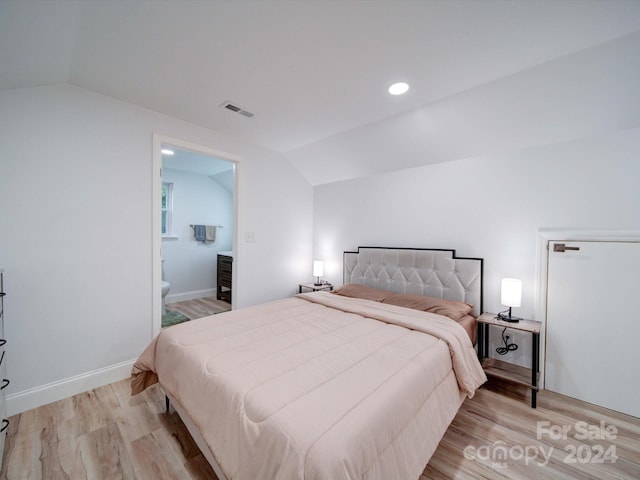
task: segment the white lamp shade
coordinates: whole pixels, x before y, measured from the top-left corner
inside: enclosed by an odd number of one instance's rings
[[[316,259],[313,263],[313,276],[318,277],[323,276],[323,261],[317,260]]]
[[[509,278],[503,278],[501,285],[501,304],[510,307],[521,307],[522,285],[521,280],[517,279]]]

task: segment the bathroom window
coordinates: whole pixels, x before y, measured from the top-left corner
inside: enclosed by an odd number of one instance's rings
[[[172,221],[173,199],[173,183],[167,182],[163,182],[162,187],[162,236],[172,236]]]

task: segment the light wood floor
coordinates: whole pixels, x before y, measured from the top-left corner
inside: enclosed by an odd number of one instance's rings
[[[466,400],[419,480],[438,479],[640,479],[640,419],[624,415],[548,392],[540,392],[537,410],[529,408],[526,397],[512,390],[501,390],[499,386],[480,389],[474,398]],[[165,414],[164,398],[157,385],[132,398],[127,379],[12,417],[7,438],[0,477],[10,479],[154,479],[215,479],[215,474],[199,451],[176,413]],[[569,444],[584,445],[580,459],[586,459],[586,451],[596,454],[596,445],[615,449],[616,463],[565,462],[570,459],[566,449]],[[597,427],[602,421],[617,428],[616,439],[575,441],[576,424],[581,421]],[[547,434],[537,435],[537,421],[548,421],[550,427],[570,426],[569,439],[551,439]],[[553,449],[551,461],[545,466],[538,465],[542,460],[541,454],[528,465],[518,452],[540,448]],[[493,459],[501,444],[495,442],[503,442],[509,457],[503,461]]]
[[[231,310],[231,305],[227,302],[215,299],[217,297],[206,297],[187,301],[177,302],[166,304],[166,309],[180,312],[191,320]]]
[[[474,399],[467,399],[449,428],[420,479],[494,479],[616,479],[640,480],[640,419],[547,391],[539,392],[537,409],[530,408],[530,390],[492,380],[478,390]],[[610,431],[609,436],[600,431],[601,421]],[[604,454],[608,449],[618,457],[614,461]],[[564,428],[566,437],[549,435]],[[501,460],[499,456],[504,450],[500,447],[506,447],[507,459]],[[592,433],[592,439],[582,439],[585,430]],[[551,453],[549,462],[545,465],[541,447],[547,456]],[[528,461],[519,452],[527,453],[532,460]],[[618,431],[613,435],[612,426]],[[602,446],[603,455],[599,455]]]

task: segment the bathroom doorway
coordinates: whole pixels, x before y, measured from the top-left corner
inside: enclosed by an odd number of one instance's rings
[[[231,295],[223,298],[218,295],[218,254],[233,258],[236,244],[237,180],[238,159],[228,154],[159,135],[154,135],[154,160],[157,164],[159,175],[154,177],[154,299],[153,332],[154,336],[163,327],[230,310],[233,302],[235,278],[232,278]]]

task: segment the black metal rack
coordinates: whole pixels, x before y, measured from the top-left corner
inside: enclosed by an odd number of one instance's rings
[[[9,426],[9,421],[6,417],[6,403],[4,390],[10,383],[9,379],[4,378],[6,375],[6,345],[7,341],[4,337],[4,298],[7,294],[4,290],[4,270],[0,268],[0,379],[2,379],[0,382],[0,418],[2,418],[0,429],[0,463],[1,465],[4,446],[4,442],[6,437],[6,433]]]

